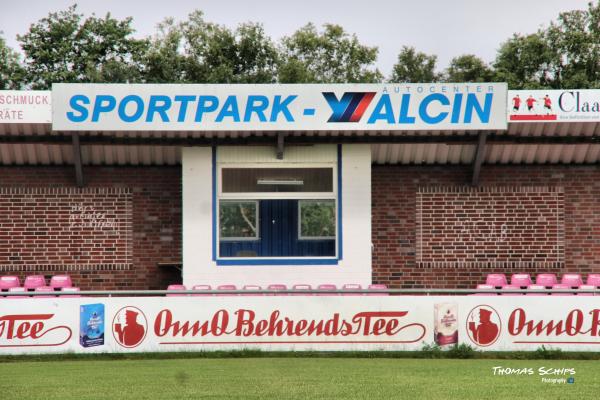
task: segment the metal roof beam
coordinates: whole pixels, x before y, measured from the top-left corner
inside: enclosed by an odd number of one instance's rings
[[[284,156],[284,134],[285,133],[281,132],[277,134],[277,151],[276,156],[278,160],[283,160]]]
[[[77,135],[75,132],[72,136],[72,140],[73,160],[75,169],[76,185],[80,188],[85,186],[84,181],[82,163],[81,151],[81,147],[78,133]]]
[[[224,145],[273,145],[279,140],[279,136],[262,136],[211,138],[202,137],[198,138],[177,138],[119,137],[106,135],[84,136],[79,135],[80,145],[149,145],[172,146],[201,146]],[[439,143],[451,145],[478,144],[479,136],[475,135],[458,135],[446,136],[442,135],[404,136],[392,136],[388,135],[372,136],[310,136],[312,137],[285,135],[285,144],[349,144],[354,143],[377,144],[416,144]],[[600,144],[600,136],[530,136],[520,137],[503,134],[487,133],[487,144]],[[67,144],[72,142],[72,135],[6,136],[0,135],[0,143],[12,144],[16,143],[55,144]]]
[[[479,186],[479,180],[481,168],[485,157],[486,146],[487,132],[480,132],[479,134],[477,147],[475,155],[473,162],[473,170],[471,182],[471,186]]]

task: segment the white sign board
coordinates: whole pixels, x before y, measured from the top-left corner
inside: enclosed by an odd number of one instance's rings
[[[410,296],[186,296],[185,297],[111,298],[0,299],[0,354],[55,353],[190,351],[203,351],[253,348],[267,351],[300,350],[419,350],[426,344],[436,343],[442,347],[464,343],[478,350],[503,351],[535,350],[541,346],[574,351],[597,351],[600,346],[600,298],[583,296]]]
[[[600,90],[510,90],[508,94],[507,113],[509,122],[585,122],[600,121]]]
[[[7,90],[5,91],[0,91],[0,124],[31,123],[51,123],[52,114],[51,105],[51,91],[17,91]]]
[[[506,129],[506,83],[431,84],[296,84],[274,85],[208,85],[95,84],[54,84],[52,92],[53,100],[53,129],[61,131],[250,131],[308,131],[433,130]]]

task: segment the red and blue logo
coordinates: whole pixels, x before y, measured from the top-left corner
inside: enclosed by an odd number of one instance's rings
[[[375,95],[377,92],[345,92],[339,100],[333,92],[322,92],[322,93],[333,112],[328,122],[359,122]]]

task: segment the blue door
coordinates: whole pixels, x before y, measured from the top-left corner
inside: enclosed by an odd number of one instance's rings
[[[335,239],[299,240],[298,235],[298,225],[299,221],[298,210],[298,200],[260,200],[259,205],[259,240],[244,241],[220,241],[220,257],[335,257]]]

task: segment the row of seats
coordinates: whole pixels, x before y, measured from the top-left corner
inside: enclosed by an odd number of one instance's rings
[[[80,296],[72,293],[81,291],[80,289],[72,286],[72,281],[69,275],[55,275],[51,277],[48,286],[46,279],[43,275],[30,275],[25,278],[22,286],[18,276],[0,276],[0,292],[4,291],[11,293],[23,293],[23,295],[5,296],[7,299],[30,298],[49,298],[56,297],[56,295],[44,295],[28,296],[27,293],[33,292],[53,293],[58,291],[57,295],[61,297],[78,297]]]
[[[52,276],[48,286],[44,275],[31,275],[26,277],[23,284],[23,288],[32,290],[41,287],[49,287],[55,289],[60,289],[70,287],[72,287],[72,281],[69,275],[56,275]],[[8,290],[8,289],[21,286],[19,278],[16,276],[0,276],[0,290]]]
[[[500,287],[500,289],[508,291],[513,290],[528,289],[526,293],[514,293],[509,292],[505,293],[500,293],[502,295],[522,295],[524,294],[530,296],[545,296],[550,294],[557,296],[574,295],[577,293],[567,293],[562,292],[550,293],[545,292],[541,293],[538,291],[551,289],[554,290],[570,290],[574,289],[593,290],[597,289],[597,286],[591,285],[587,285],[571,286],[567,284],[557,284],[547,287],[543,285],[532,284],[524,287],[513,285],[505,285]],[[499,288],[492,285],[484,284],[477,285],[477,290],[495,290]],[[497,295],[498,293],[478,293],[474,295],[482,295],[486,296],[491,295]],[[582,296],[593,296],[595,293],[578,293],[576,294]]]
[[[587,282],[584,284],[581,274],[567,273],[562,275],[560,282],[558,280],[556,275],[551,273],[543,273],[537,275],[534,282],[529,274],[520,273],[522,274],[513,274],[510,279],[510,286],[513,286],[517,288],[527,288],[532,285],[536,285],[550,289],[557,285],[564,285],[568,288],[577,288],[583,285],[589,285],[596,287],[600,287],[600,274],[589,274],[587,278]],[[486,280],[485,285],[490,285],[496,288],[503,288],[509,284],[504,274],[488,274]]]
[[[486,283],[477,285],[477,290],[491,290],[500,289],[508,293],[499,293],[502,295],[517,295],[544,296],[549,294],[558,296],[571,295],[575,295],[576,293],[563,293],[558,292],[554,293],[540,293],[539,290],[568,290],[573,289],[594,290],[600,287],[600,274],[588,274],[586,284],[580,274],[569,273],[563,274],[559,282],[557,275],[550,273],[543,273],[537,275],[534,282],[529,274],[522,273],[518,274],[513,274],[510,278],[510,285],[504,274],[488,274],[486,278]],[[511,293],[510,290],[528,289],[527,293]],[[594,295],[594,293],[578,293],[576,295],[590,296]],[[476,295],[497,295],[498,293],[477,293]]]
[[[387,286],[382,284],[371,284],[366,288],[374,293],[352,293],[352,291],[359,290],[364,290],[361,284],[345,284],[339,289],[349,293],[328,293],[326,292],[338,290],[337,286],[333,284],[322,284],[317,286],[316,290],[325,292],[323,293],[302,293],[302,291],[310,291],[314,288],[308,284],[296,284],[288,289],[287,285],[281,284],[270,284],[265,289],[271,291],[286,291],[290,289],[298,292],[296,293],[282,293],[277,295],[287,295],[298,296],[315,295],[319,296],[338,295],[365,295],[369,296],[378,295],[388,295]],[[241,288],[245,292],[240,294],[246,296],[258,296],[262,295],[271,296],[276,295],[275,293],[256,293],[264,289],[259,285],[246,285]],[[214,289],[218,291],[227,291],[238,290],[237,285],[219,285]],[[175,284],[168,286],[167,291],[181,291],[188,290],[185,285]],[[213,290],[211,285],[194,285],[190,290],[201,291],[209,291]],[[192,294],[192,296],[211,296],[211,293],[199,293],[197,294]],[[186,294],[167,294],[167,296],[186,296]],[[213,294],[219,296],[227,296],[233,294],[223,293],[224,294]]]
[[[53,294],[44,295],[28,296],[32,291],[24,287],[15,287],[9,288],[8,293],[23,293],[23,295],[5,296],[0,296],[0,299],[5,297],[7,299],[32,298],[45,298],[66,297],[81,297],[76,294],[72,294],[80,291],[79,287],[69,287],[61,288],[58,292],[54,289],[48,286],[41,286],[34,289],[33,292],[40,293],[51,293]]]

